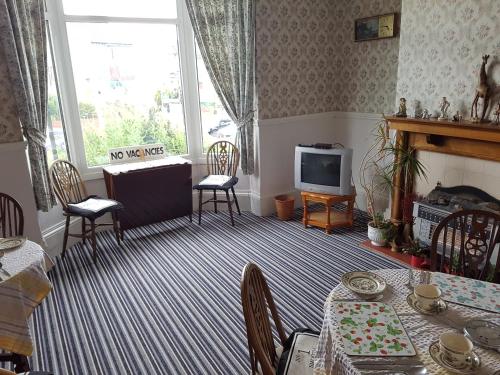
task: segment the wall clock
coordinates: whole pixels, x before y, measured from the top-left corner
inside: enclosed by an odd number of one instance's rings
[[[362,41],[389,38],[396,36],[396,13],[392,13],[364,18],[355,20],[355,42]]]

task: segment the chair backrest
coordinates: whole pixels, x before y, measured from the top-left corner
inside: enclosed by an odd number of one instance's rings
[[[218,141],[211,145],[207,152],[207,166],[209,175],[226,175],[234,177],[238,168],[240,155],[238,148],[230,142],[226,141]]]
[[[431,244],[431,270],[460,275],[484,281],[490,273],[490,260],[496,244],[500,242],[500,215],[488,211],[474,210],[462,210],[449,215],[440,222],[434,231]],[[497,256],[496,264],[494,270],[494,279],[498,280],[500,269],[500,256]]]
[[[68,161],[64,160],[57,160],[50,166],[50,176],[53,188],[57,197],[65,210],[67,207],[68,203],[78,203],[85,199],[88,195],[81,176],[76,167]]]
[[[264,276],[258,266],[252,263],[248,263],[243,269],[241,283],[241,295],[243,311],[246,325],[252,373],[255,374],[260,363],[262,375],[275,375],[275,365],[276,351],[269,314],[269,309],[282,346],[286,340],[286,334],[280,319],[270,291]]]
[[[12,197],[4,193],[0,193],[0,237],[7,237],[22,236],[24,232],[24,218],[22,208],[18,201]]]

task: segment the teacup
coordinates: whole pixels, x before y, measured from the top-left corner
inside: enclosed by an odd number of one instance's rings
[[[414,294],[419,304],[423,309],[427,311],[431,311],[435,309],[439,300],[441,295],[441,291],[437,286],[428,284],[421,284],[414,287]]]
[[[472,356],[473,344],[468,338],[463,335],[455,333],[448,332],[441,335],[439,339],[439,346],[443,356],[444,360],[445,360],[455,367],[462,367],[466,365],[471,362]]]

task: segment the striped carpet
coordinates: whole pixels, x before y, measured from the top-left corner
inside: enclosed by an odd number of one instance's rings
[[[322,320],[322,305],[329,292],[338,282],[343,272],[357,269],[400,268],[398,264],[361,248],[357,245],[366,238],[366,223],[358,218],[354,229],[337,230],[329,236],[319,229],[304,229],[300,221],[282,222],[273,217],[263,218],[246,213],[236,219],[236,227],[231,229],[226,212],[217,214],[206,212],[202,226],[190,224],[186,217],[129,231],[121,248],[117,246],[111,231],[98,234],[98,265],[92,262],[89,249],[77,244],[70,249],[64,260],[58,259],[56,266],[50,274],[55,289],[34,313],[33,326],[36,348],[32,358],[33,369],[48,369],[60,374],[248,374],[247,344],[241,310],[239,285],[242,268],[249,261],[257,262],[267,277],[286,328],[305,326],[320,330]]]

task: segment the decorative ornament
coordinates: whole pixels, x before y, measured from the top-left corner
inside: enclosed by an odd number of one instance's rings
[[[479,83],[476,89],[476,95],[473,101],[471,111],[471,120],[474,122],[483,122],[488,107],[491,89],[487,82],[486,65],[488,60],[490,56],[485,54],[482,58],[483,61],[481,65],[479,79]],[[477,110],[479,98],[483,98],[483,102],[481,118],[478,117]]]
[[[396,117],[407,117],[406,103],[406,99],[403,97],[401,98],[400,99],[399,110],[396,114]]]

